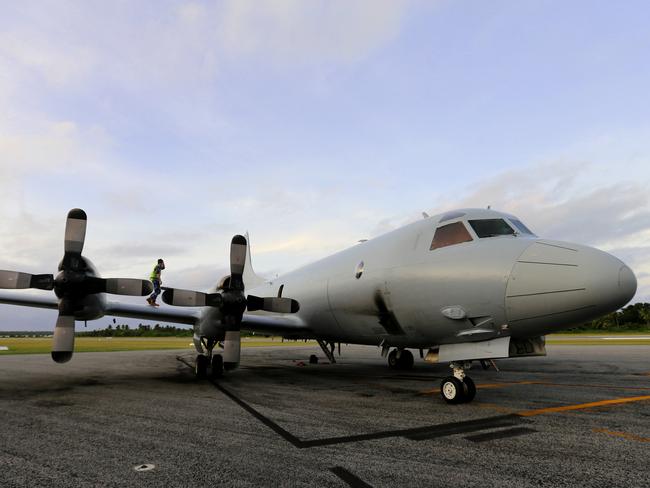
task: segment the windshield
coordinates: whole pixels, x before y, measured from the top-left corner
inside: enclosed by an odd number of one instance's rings
[[[536,235],[531,231],[519,220],[514,218],[510,218],[511,223],[514,224],[517,229],[521,234],[532,235]]]
[[[440,248],[449,246],[465,242],[469,242],[473,240],[470,234],[461,221],[455,223],[444,225],[438,228],[437,229],[430,247],[430,250],[434,250]]]
[[[484,238],[505,235],[511,235],[516,234],[514,230],[504,219],[483,219],[481,220],[469,220],[469,223],[478,236],[480,238]]]

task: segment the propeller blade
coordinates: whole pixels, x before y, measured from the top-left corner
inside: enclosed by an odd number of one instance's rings
[[[238,290],[243,290],[244,286],[242,277],[247,253],[247,241],[245,237],[241,235],[237,235],[233,237],[231,244],[230,261],[231,276],[230,283],[230,288]]]
[[[277,297],[259,297],[251,295],[248,295],[247,300],[247,307],[248,311],[253,311],[260,310],[277,313],[294,313],[298,312],[300,307],[297,301],[289,298]]]
[[[0,288],[5,289],[24,289],[33,288],[45,290],[52,290],[54,287],[54,278],[52,274],[34,275],[26,273],[12,271],[0,270]]]
[[[73,316],[59,315],[55,326],[53,338],[53,345],[51,353],[53,360],[58,363],[64,363],[69,361],[73,355],[75,326],[75,319]]]
[[[81,254],[83,250],[85,239],[87,219],[86,213],[81,209],[71,209],[68,214],[66,223],[64,247],[65,253],[70,253]]]
[[[168,288],[162,293],[162,299],[164,303],[175,306],[196,307],[205,306],[220,307],[222,303],[222,297],[219,293],[209,294],[188,290]]]
[[[153,291],[153,286],[151,282],[147,280],[124,278],[111,278],[105,279],[106,287],[106,293],[118,295],[135,296],[145,296],[151,294]]]

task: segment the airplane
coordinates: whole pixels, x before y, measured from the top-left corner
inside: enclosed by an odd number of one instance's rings
[[[161,299],[172,307],[156,307],[108,301],[104,294],[148,295],[152,285],[146,280],[100,278],[89,260],[82,256],[87,217],[82,209],[72,209],[66,221],[64,252],[57,277],[0,270],[0,289],[53,289],[56,297],[28,296],[14,291],[0,292],[0,303],[54,309],[59,312],[54,331],[52,357],[57,362],[67,362],[73,355],[75,320],[93,320],[108,315],[193,325],[196,354],[195,371],[198,378],[220,377],[240,364],[241,331],[278,335],[292,339],[316,339],[330,361],[335,363],[334,348],[337,343],[379,346],[391,369],[409,369],[414,365],[413,349],[429,363],[449,363],[452,373],[440,382],[441,397],[449,404],[469,403],[476,395],[476,385],[466,373],[475,361],[488,368],[496,359],[546,355],[544,335],[575,326],[621,308],[631,300],[637,289],[636,277],[629,267],[612,255],[588,246],[539,238],[516,216],[489,209],[462,209],[424,218],[268,281],[254,273],[247,236],[234,235],[230,250],[230,272],[211,291],[203,292],[165,287]],[[215,353],[216,346],[224,348],[222,353]]]

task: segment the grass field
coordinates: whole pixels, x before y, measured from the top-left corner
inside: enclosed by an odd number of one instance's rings
[[[122,351],[177,349],[193,349],[191,337],[120,338],[77,337],[75,341],[74,352],[99,352]],[[17,354],[43,354],[50,353],[52,342],[52,337],[36,338],[24,338],[0,338],[0,346],[8,347],[8,350],[0,350],[0,355]],[[294,346],[317,345],[315,341],[292,341],[284,342],[279,338],[243,338],[242,347]]]
[[[191,337],[121,338],[78,337],[75,341],[75,352],[101,352],[176,349],[193,349]],[[632,345],[650,345],[650,334],[616,333],[610,334],[605,333],[588,335],[582,334],[564,334],[547,336],[547,345],[615,345],[619,346]],[[9,350],[0,350],[0,355],[17,354],[45,354],[51,351],[52,337],[39,337],[35,338],[21,337],[19,338],[0,338],[0,347],[5,346]],[[284,342],[279,338],[242,338],[242,347],[297,346],[316,346],[316,341],[290,341]]]
[[[562,334],[550,335],[545,338],[548,345],[593,345],[597,346],[608,345],[624,346],[625,345],[650,345],[650,333],[610,333],[602,332],[598,333],[585,334],[581,333],[575,334]]]

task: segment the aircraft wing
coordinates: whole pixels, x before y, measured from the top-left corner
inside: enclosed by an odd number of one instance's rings
[[[115,302],[107,302],[105,311],[106,315],[128,318],[133,318],[191,325],[196,325],[200,318],[200,309],[166,307],[160,308],[143,305]],[[244,314],[241,326],[242,330],[265,334],[275,334],[287,337],[304,338],[310,338],[314,336],[310,329],[298,317],[285,315],[274,316],[268,315]],[[53,296],[42,296],[10,293],[0,291],[0,304],[6,304],[58,310],[58,300]]]
[[[176,308],[156,308],[146,305],[140,305],[116,302],[109,302],[106,304],[105,315],[109,315],[128,318],[139,318],[147,320],[156,320],[162,322],[167,322],[191,325],[195,325],[199,318],[200,314],[199,310],[195,310]],[[54,296],[41,296],[25,294],[18,294],[0,291],[0,304],[5,304],[58,310],[58,299]]]
[[[5,304],[50,309],[58,309],[58,300],[53,296],[43,296],[24,294],[17,294],[9,292],[4,292],[0,291],[0,304]]]
[[[244,331],[265,334],[280,335],[287,338],[311,338],[315,337],[312,331],[304,324],[302,320],[293,315],[268,315],[244,314],[241,324],[241,329]]]
[[[190,325],[195,325],[200,317],[200,311],[196,309],[166,307],[160,308],[147,305],[143,305],[115,302],[108,302],[106,305],[105,314],[119,317],[152,320]]]

